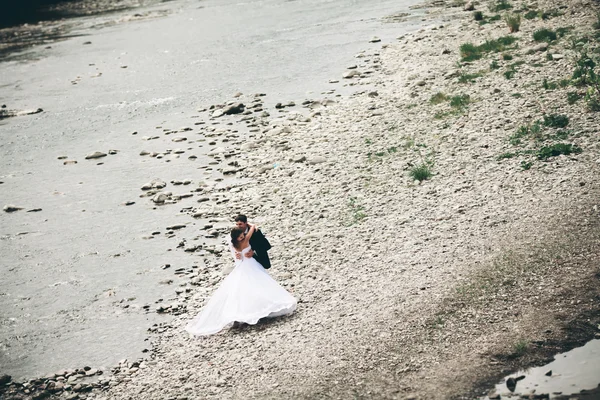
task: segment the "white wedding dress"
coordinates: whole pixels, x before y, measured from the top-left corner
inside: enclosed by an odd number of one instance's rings
[[[234,322],[241,322],[253,325],[257,323],[259,319],[267,317],[275,317],[290,314],[296,309],[297,300],[275,281],[260,264],[254,258],[245,256],[252,247],[249,246],[242,250],[242,260],[236,260],[236,265],[232,272],[224,279],[220,286],[214,293],[200,313],[187,325],[186,330],[192,334],[201,336],[215,334]]]

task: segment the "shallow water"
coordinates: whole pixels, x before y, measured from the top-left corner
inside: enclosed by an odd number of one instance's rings
[[[43,375],[64,368],[113,366],[121,358],[135,358],[147,347],[146,330],[152,323],[168,318],[141,311],[142,305],[173,298],[174,285],[158,285],[160,280],[173,279],[172,269],[201,262],[201,258],[167,251],[175,247],[177,239],[165,239],[166,226],[191,221],[178,213],[181,208],[196,204],[193,199],[182,200],[178,205],[153,209],[147,199],[139,199],[141,185],[157,177],[167,181],[190,178],[196,183],[206,177],[197,167],[206,160],[201,149],[193,153],[199,157],[194,165],[184,157],[166,163],[138,156],[141,149],[160,152],[180,145],[158,141],[142,142],[141,137],[156,132],[156,126],[175,129],[193,125],[196,108],[231,99],[234,92],[267,92],[266,104],[324,97],[319,93],[328,89],[350,92],[341,85],[328,84],[329,79],[339,79],[358,51],[381,48],[367,41],[376,34],[385,44],[404,32],[418,29],[419,16],[403,24],[383,24],[380,17],[407,10],[417,0],[306,0],[284,1],[181,0],[129,11],[71,21],[73,38],[28,50],[15,61],[0,63],[1,103],[12,109],[44,108],[44,113],[0,120],[0,206],[15,204],[27,210],[0,214],[0,371],[19,379]],[[116,149],[120,152],[97,161],[83,160],[87,153]],[[62,154],[79,161],[77,165],[63,166]],[[129,20],[135,12],[153,16],[149,19]],[[163,233],[152,240],[142,239],[155,231]],[[159,267],[167,262],[174,266],[168,271]],[[123,206],[125,201],[135,201],[134,206]],[[24,212],[39,207],[41,212]]]
[[[546,365],[518,372],[507,377],[495,387],[496,392],[500,394],[503,399],[513,396],[527,395],[533,393],[538,394],[549,394],[549,399],[556,399],[569,395],[577,394],[584,390],[596,389],[600,384],[600,338],[589,342],[583,346],[555,356],[555,360]],[[513,378],[525,376],[525,378],[517,382],[516,387],[512,392],[508,389],[506,383],[509,378]]]

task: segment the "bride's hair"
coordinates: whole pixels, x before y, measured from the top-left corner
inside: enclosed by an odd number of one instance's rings
[[[237,240],[240,235],[244,233],[244,230],[236,227],[232,229],[230,234],[231,236],[231,240],[234,247],[237,248]]]

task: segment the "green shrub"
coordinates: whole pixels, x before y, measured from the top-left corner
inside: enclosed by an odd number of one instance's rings
[[[504,19],[506,23],[509,28],[509,31],[512,33],[518,32],[520,28],[521,19],[520,15],[516,14],[510,15],[506,14],[508,15],[505,15]]]
[[[475,22],[476,21],[482,21],[484,18],[483,12],[479,11],[475,11],[473,14]]]
[[[542,87],[546,90],[554,90],[558,87],[556,83],[548,81],[545,77],[542,83]]]
[[[571,92],[567,93],[567,100],[570,105],[574,104],[582,98],[584,96],[576,92]]]
[[[447,99],[448,101],[448,97],[445,93],[441,92],[438,92],[430,98],[430,103],[435,105],[446,101]]]
[[[493,12],[497,12],[510,9],[514,7],[506,0],[498,0],[491,8],[491,9]]]
[[[429,179],[432,175],[431,169],[429,164],[425,163],[422,163],[421,165],[415,166],[409,171],[409,175],[415,180],[421,181]]]
[[[562,128],[566,127],[569,123],[569,118],[565,115],[561,115],[551,114],[553,115],[548,115],[544,116],[544,120],[543,122],[544,126],[556,128]]]
[[[574,29],[572,26],[568,26],[570,27],[562,27],[557,29],[556,32],[557,36],[561,38]]]
[[[493,52],[500,52],[505,50],[519,39],[513,36],[505,36],[497,39],[489,40],[478,46],[471,43],[465,43],[460,46],[460,53],[463,61],[473,61],[482,58],[483,54]]]
[[[490,64],[490,70],[492,70],[499,69],[500,67],[497,61],[495,60],[493,60]]]
[[[512,135],[509,139],[509,143],[513,145],[518,145],[521,143],[521,139],[525,137],[529,134],[529,127],[527,126],[522,126],[518,128],[517,132]]]
[[[473,61],[481,58],[482,56],[481,52],[478,46],[476,46],[471,43],[465,43],[460,46],[460,53],[463,61]]]
[[[497,15],[495,15],[489,18],[490,21],[498,21],[502,18],[501,17],[498,13]]]
[[[503,54],[502,56],[503,60],[508,61],[512,60],[513,58],[514,57],[510,54]]]
[[[550,10],[540,13],[540,18],[544,20],[548,20],[548,19],[562,15],[562,13],[556,9],[551,9],[553,10]]]
[[[504,72],[504,77],[507,79],[512,79],[514,76],[516,72],[516,70],[514,69],[510,69]]]
[[[477,78],[482,76],[484,74],[480,73],[476,73],[470,74],[462,72],[461,73],[458,80],[460,84],[461,83],[465,83],[470,82]]]
[[[538,16],[538,11],[533,10],[529,10],[524,16],[524,18],[529,20],[534,19]]]
[[[528,170],[533,166],[533,162],[529,161],[530,162],[522,161],[521,162],[521,168],[524,170]]]
[[[458,96],[454,96],[450,99],[450,103],[451,107],[459,110],[465,108],[470,102],[470,96],[468,95],[456,95]]]
[[[570,79],[561,79],[558,84],[561,88],[565,88],[571,85],[571,83],[572,83]]]
[[[600,30],[600,13],[597,13],[596,16],[596,20],[592,25],[594,29],[599,30]]]
[[[518,155],[517,153],[513,153],[507,152],[508,153],[504,153],[497,157],[498,160],[509,159],[514,157]]]
[[[557,143],[552,145],[541,148],[537,153],[537,158],[541,160],[546,160],[549,158],[559,156],[561,155],[578,154],[582,152],[582,149],[578,147],[571,144],[563,143]]]
[[[539,42],[542,41],[550,42],[555,40],[557,39],[557,35],[554,31],[544,28],[534,32],[533,36],[534,40]]]

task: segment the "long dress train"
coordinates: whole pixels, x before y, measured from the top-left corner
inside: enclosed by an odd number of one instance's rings
[[[186,325],[186,330],[192,334],[201,336],[214,334],[236,321],[251,324],[256,324],[260,318],[275,317],[290,314],[296,309],[297,300],[275,281],[259,263],[253,257],[246,257],[247,252],[251,249],[249,245],[242,252],[242,260],[236,260],[236,265],[232,272],[226,277],[199,314]]]

